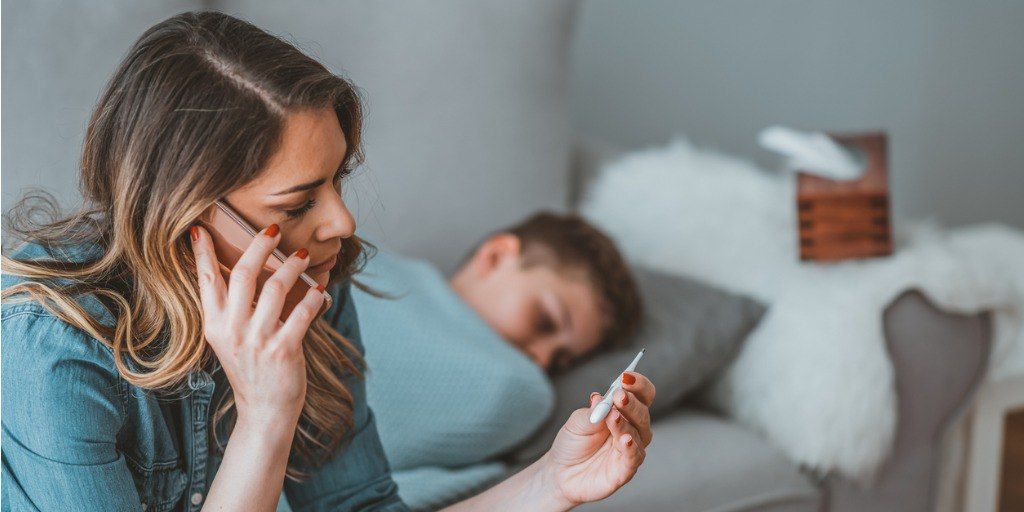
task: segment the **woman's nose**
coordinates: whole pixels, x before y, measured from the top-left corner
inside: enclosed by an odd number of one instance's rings
[[[322,229],[323,231],[319,238],[326,240],[338,237],[343,238],[351,237],[354,233],[356,228],[355,220],[353,216],[341,196],[332,194],[333,199],[329,201],[329,208],[325,213],[327,217]]]

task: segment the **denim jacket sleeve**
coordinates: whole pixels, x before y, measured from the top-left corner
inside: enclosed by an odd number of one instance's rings
[[[141,509],[140,499],[124,456],[116,447],[116,438],[125,421],[122,383],[114,369],[111,353],[85,333],[61,320],[37,305],[16,305],[3,310],[2,386],[4,391],[2,405],[3,510],[84,510],[137,511]]]
[[[354,426],[345,445],[338,450],[335,455],[303,482],[285,481],[285,493],[294,512],[364,511],[408,512],[408,508],[398,495],[397,485],[392,478],[389,465],[379,437],[373,412],[367,405],[365,381],[349,376],[344,380],[354,400]],[[331,294],[338,299],[325,316],[340,333],[347,338],[363,356],[364,350],[360,337],[358,322],[348,283],[344,284],[337,293]]]

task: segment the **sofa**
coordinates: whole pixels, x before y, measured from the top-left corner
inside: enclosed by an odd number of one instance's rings
[[[129,0],[50,2],[15,1],[5,3],[3,81],[5,134],[2,154],[4,202],[8,206],[23,186],[46,185],[68,204],[76,200],[76,161],[90,107],[122,54],[145,27],[183,10],[214,8],[239,16],[290,39],[362,88],[367,106],[365,139],[367,160],[346,195],[362,230],[399,252],[426,258],[450,272],[464,250],[494,227],[508,224],[539,208],[573,209],[595,158],[579,141],[570,120],[569,52],[575,19],[584,4],[577,0],[535,0],[519,2],[457,0],[374,3],[349,0],[313,0],[300,5],[262,0],[176,1],[144,4]],[[836,475],[813,475],[790,462],[762,435],[714,412],[688,406],[654,424],[654,440],[642,469],[628,485],[605,501],[580,507],[587,512],[609,510],[654,511],[930,511],[938,478],[941,435],[955,415],[968,404],[989,355],[990,331],[988,315],[958,315],[941,312],[917,291],[908,291],[887,306],[884,319],[887,347],[896,370],[899,417],[895,445],[874,486],[864,489]]]

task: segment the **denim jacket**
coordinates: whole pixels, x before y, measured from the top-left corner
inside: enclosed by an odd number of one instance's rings
[[[83,331],[57,318],[36,302],[2,304],[2,509],[56,511],[200,511],[220,461],[209,445],[211,402],[223,373],[216,365],[189,373],[186,392],[169,397],[128,384],[117,372],[111,350]],[[408,511],[399,497],[377,433],[373,412],[367,407],[364,382],[350,375],[345,381],[354,399],[354,426],[341,450],[302,482],[285,479],[284,491],[294,512],[367,510]],[[335,301],[324,317],[363,354],[356,314],[346,281],[329,289]],[[48,250],[37,244],[25,244],[13,254],[16,259],[54,258],[74,261],[97,254],[98,247],[81,245]],[[94,294],[81,294],[74,299],[101,323],[113,326],[114,318]],[[1,281],[4,289],[24,278],[4,274]]]

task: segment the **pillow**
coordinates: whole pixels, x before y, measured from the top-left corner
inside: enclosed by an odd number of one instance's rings
[[[596,353],[581,363],[554,378],[555,398],[554,413],[526,444],[517,448],[511,455],[515,463],[531,462],[542,455],[550,446],[560,428],[575,409],[586,406],[591,391],[605,392],[611,381],[625,368],[640,349],[646,347],[647,352],[636,369],[656,383],[657,395],[651,409],[652,421],[672,411],[684,398],[732,359],[748,334],[756,325],[766,310],[765,306],[751,298],[730,293],[682,276],[636,267],[633,270],[644,307],[644,321],[638,333],[621,348]]]

